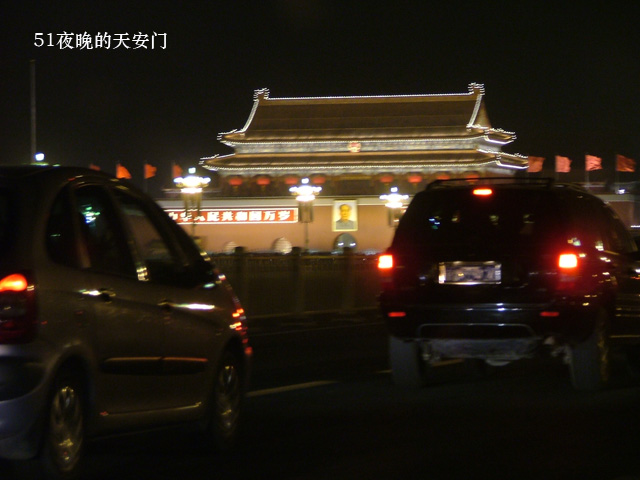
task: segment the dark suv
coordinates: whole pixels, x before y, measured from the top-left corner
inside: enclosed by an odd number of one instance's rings
[[[85,445],[89,438],[177,424],[191,424],[206,433],[213,444],[226,449],[236,437],[251,356],[243,309],[230,286],[188,235],[143,192],[104,173],[77,167],[0,167],[0,459],[21,460],[35,459],[53,479],[77,477]]]
[[[610,346],[614,343],[640,343],[640,256],[633,238],[613,210],[601,200],[578,186],[555,183],[552,179],[478,179],[473,183],[460,180],[436,181],[415,196],[399,224],[391,246],[378,262],[384,279],[381,306],[390,334],[390,360],[394,379],[398,384],[418,386],[424,384],[430,364],[444,358],[481,359],[492,365],[502,365],[514,360],[531,357],[544,350],[563,355],[570,368],[573,386],[581,391],[601,388],[608,379],[610,367]]]

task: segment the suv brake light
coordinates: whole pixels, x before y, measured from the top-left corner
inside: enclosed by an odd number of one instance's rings
[[[0,344],[11,344],[26,343],[32,340],[35,335],[36,329],[35,296],[35,289],[24,274],[11,274],[0,279]]]
[[[562,270],[566,270],[575,269],[578,265],[578,256],[574,253],[565,253],[559,255],[558,260],[558,267]]]
[[[378,269],[381,270],[389,270],[393,268],[394,267],[393,256],[390,254],[384,254],[379,256],[378,261]]]
[[[481,188],[477,188],[473,189],[473,194],[477,196],[490,196],[493,194],[493,190],[491,188],[483,187],[479,187]]]

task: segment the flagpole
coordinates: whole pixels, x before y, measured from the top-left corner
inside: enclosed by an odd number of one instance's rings
[[[31,133],[30,137],[31,147],[31,157],[28,162],[29,164],[34,163],[36,151],[36,60],[32,59],[30,62],[30,113]]]
[[[588,167],[589,167],[588,163],[587,154],[584,155],[585,161],[585,186],[588,190],[589,188],[589,172]]]

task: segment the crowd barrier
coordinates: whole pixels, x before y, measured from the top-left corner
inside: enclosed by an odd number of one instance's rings
[[[377,255],[367,255],[354,252],[347,247],[343,253],[335,254],[303,253],[296,248],[288,254],[251,253],[238,246],[232,254],[210,254],[213,262],[221,273],[224,273],[236,292],[249,318],[285,315],[299,315],[329,312],[351,313],[376,309],[380,288],[380,281],[377,269]]]

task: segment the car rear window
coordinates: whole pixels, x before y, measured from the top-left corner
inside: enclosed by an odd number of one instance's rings
[[[558,204],[548,190],[538,189],[493,189],[485,195],[476,195],[471,188],[453,188],[421,192],[416,196],[408,208],[399,225],[394,241],[394,246],[401,247],[403,243],[417,244],[467,245],[476,247],[484,245],[496,246],[529,245],[546,242],[558,237],[562,231],[561,219],[563,215]]]

